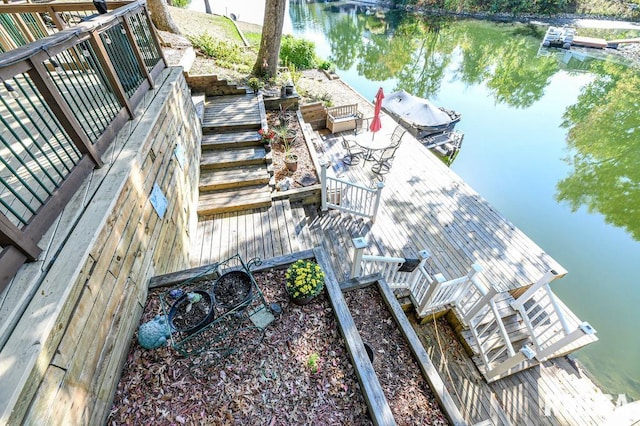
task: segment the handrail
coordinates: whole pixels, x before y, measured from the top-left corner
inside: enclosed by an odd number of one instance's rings
[[[148,90],[154,87],[154,81],[167,66],[144,1],[136,1],[106,14],[97,16],[72,28],[66,29],[0,55],[0,146],[6,150],[0,162],[0,192],[4,192],[0,202],[0,255],[0,294],[24,261],[33,260],[40,254],[36,243],[42,237],[92,169],[102,165],[101,157],[125,122],[133,117],[135,108]],[[11,5],[0,5],[0,13],[6,13],[13,7],[29,7],[35,10],[49,10],[50,4],[32,5]],[[9,249],[22,254],[9,256]]]

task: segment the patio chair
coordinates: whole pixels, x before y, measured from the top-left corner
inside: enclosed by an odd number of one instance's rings
[[[356,127],[354,130],[354,134],[359,134],[368,130],[369,126],[369,121],[370,123],[371,118],[362,118],[357,120],[356,121]]]
[[[378,152],[380,153],[373,152],[373,159],[376,163],[372,165],[371,170],[372,172],[378,175],[384,174],[389,172],[391,165],[393,159],[398,148],[399,141],[396,146],[390,146]]]
[[[389,146],[392,147],[398,147],[403,137],[407,130],[403,127],[399,125],[394,129],[394,130],[391,137],[391,142]]]
[[[346,136],[342,138],[342,144],[347,153],[343,158],[343,162],[348,166],[355,165],[359,164],[360,160],[363,156],[365,154],[363,149],[357,145],[353,136]]]

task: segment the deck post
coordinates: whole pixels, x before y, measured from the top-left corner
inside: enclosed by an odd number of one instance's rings
[[[327,203],[327,173],[328,163],[326,160],[322,159],[320,163],[321,169],[321,211],[325,212],[328,210]]]
[[[367,246],[366,240],[362,237],[352,238],[352,240],[354,247],[354,252],[352,265],[350,274],[350,278],[360,277],[362,271],[361,270],[362,259],[364,250]]]
[[[419,307],[418,311],[421,316],[431,302],[434,296],[446,281],[445,277],[439,273],[434,276],[435,281],[431,282],[428,289],[426,293],[423,297],[423,300],[419,302]]]
[[[381,196],[382,189],[384,188],[384,184],[383,182],[379,182],[378,181],[376,190],[375,201],[373,211],[371,217],[371,222],[374,223],[376,218],[378,209],[380,204]]]

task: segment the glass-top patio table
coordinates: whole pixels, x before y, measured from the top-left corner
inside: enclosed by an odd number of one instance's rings
[[[383,150],[389,146],[390,142],[388,135],[380,132],[373,133],[368,131],[365,131],[358,134],[344,136],[347,141],[351,141],[363,149],[365,153],[364,158],[365,161],[372,160],[374,151]]]

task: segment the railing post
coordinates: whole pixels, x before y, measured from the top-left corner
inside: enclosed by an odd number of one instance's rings
[[[360,277],[361,273],[361,268],[363,253],[364,250],[367,246],[366,240],[362,237],[352,238],[352,240],[354,247],[354,252],[351,270],[350,274],[350,278]]]
[[[60,94],[48,75],[43,61],[47,59],[47,53],[43,52],[30,58],[29,62],[32,67],[29,75],[49,107],[80,152],[89,156],[97,167],[101,167],[103,164],[99,154],[91,143],[88,136],[82,128],[75,115],[65,100]]]
[[[378,209],[380,204],[381,196],[382,189],[384,188],[384,183],[382,182],[377,182],[377,187],[374,206],[371,218],[371,222],[374,223],[376,218]]]
[[[411,289],[413,290],[419,278],[420,270],[425,268],[424,266],[430,257],[430,253],[425,249],[418,252],[418,254],[420,261],[418,265],[411,273],[411,275],[408,281]]]
[[[320,163],[321,169],[321,211],[328,211],[327,202],[327,174],[328,162],[323,158]]]
[[[424,311],[431,302],[434,296],[446,281],[445,277],[441,274],[436,274],[434,277],[435,281],[431,283],[425,295],[424,295],[419,307],[418,312],[421,313]]]
[[[149,83],[150,88],[155,88],[154,81],[147,68],[143,57],[141,51],[141,49],[134,36],[132,28],[128,18],[131,14],[126,14],[128,15],[123,16],[120,22],[126,32],[126,36],[133,49],[134,55],[142,72]]]
[[[555,296],[551,290],[549,285],[547,283],[544,288],[552,305],[554,310],[556,313],[566,335],[570,334],[571,330],[562,311],[555,298]]]
[[[91,31],[89,41],[96,55],[96,57],[101,66],[105,76],[109,82],[113,90],[113,92],[121,106],[125,108],[130,118],[135,116],[133,108],[128,99],[125,91],[117,75],[113,65],[105,48],[99,36],[98,32],[96,30]]]

